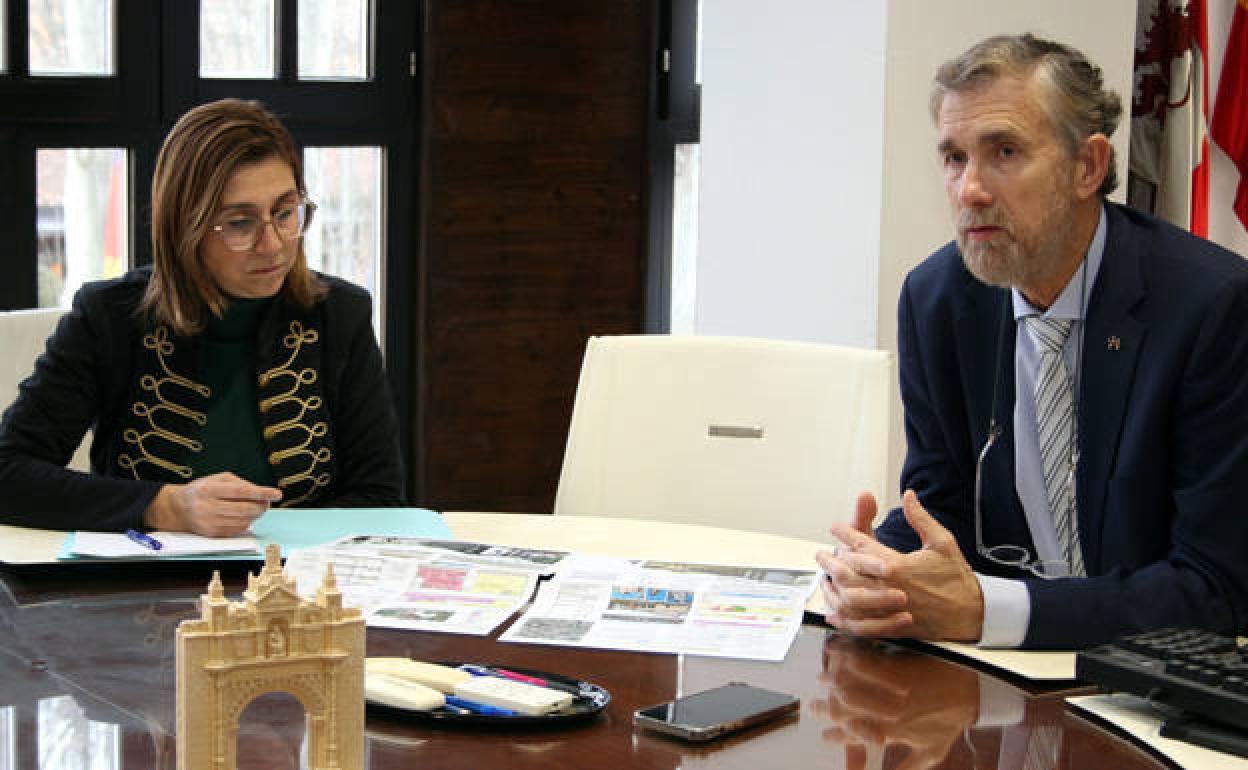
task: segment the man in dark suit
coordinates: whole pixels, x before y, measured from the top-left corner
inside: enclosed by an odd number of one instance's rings
[[[1248,262],[1180,229],[1104,200],[1117,184],[1111,142],[1122,109],[1117,95],[1104,89],[1099,69],[1070,47],[1024,35],[985,40],[942,67],[935,78],[931,106],[957,236],[908,275],[899,304],[899,367],[907,436],[903,503],[872,533],[876,505],[869,493],[860,497],[852,524],[833,525],[839,549],[818,553],[829,622],[855,634],[969,641],[988,646],[1078,648],[1144,629],[1180,624],[1242,634],[1248,622]]]

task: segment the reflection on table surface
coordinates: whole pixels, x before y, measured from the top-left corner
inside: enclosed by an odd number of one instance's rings
[[[726,768],[1020,768],[1164,768],[1164,764],[1068,711],[1058,695],[1035,695],[996,680],[996,700],[1015,721],[997,724],[981,715],[981,675],[970,668],[897,645],[850,640],[815,623],[802,627],[785,662],[774,663],[497,643],[494,638],[368,629],[368,653],[447,661],[471,661],[552,671],[597,683],[612,692],[610,707],[589,721],[548,727],[498,729],[429,723],[408,715],[370,713],[366,724],[368,768]],[[195,602],[208,581],[210,565],[150,566],[78,570],[77,581],[61,570],[5,570],[1,575],[12,592],[0,591],[0,767],[91,770],[174,768],[174,632],[179,621],[197,613]],[[699,746],[633,728],[632,712],[641,707],[731,681],[743,681],[795,694],[803,701],[799,717]],[[252,701],[240,722],[238,745],[240,768],[303,768],[303,707],[289,695],[275,694]],[[246,576],[237,566],[223,577],[228,596],[238,598]]]

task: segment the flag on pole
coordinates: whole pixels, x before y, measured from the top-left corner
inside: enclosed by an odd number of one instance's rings
[[[1138,8],[1130,150],[1129,202],[1204,237],[1208,229],[1208,183],[1207,30],[1205,0],[1139,0]]]
[[[1241,175],[1232,207],[1242,224],[1248,229],[1248,0],[1239,0],[1236,4],[1225,56],[1222,67],[1212,123],[1212,137],[1236,165]]]

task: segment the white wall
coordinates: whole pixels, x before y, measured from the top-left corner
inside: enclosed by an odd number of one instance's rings
[[[934,150],[935,130],[927,113],[928,89],[936,66],[987,35],[1029,31],[1075,45],[1103,68],[1107,81],[1130,105],[1136,0],[1048,0],[1042,3],[1006,3],[999,0],[892,0],[854,4],[845,0],[788,0],[772,7],[742,0],[711,0],[703,4],[703,74],[701,199],[694,332],[842,343],[896,351],[895,305],[905,273],[953,235]],[[1217,146],[1212,147],[1210,238],[1248,257],[1248,234],[1229,209],[1239,175]],[[1235,0],[1208,0],[1211,90],[1213,101]],[[904,448],[902,415],[895,382],[890,478],[898,479]],[[1129,126],[1126,117],[1114,138],[1121,178],[1125,179]]]
[[[711,0],[702,5],[702,114],[699,236],[694,331],[701,334],[732,334],[875,347],[878,336],[879,208],[884,132],[884,4],[846,0],[784,0],[782,5],[759,4],[756,0]]]

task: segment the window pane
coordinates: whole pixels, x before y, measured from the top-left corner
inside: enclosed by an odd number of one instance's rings
[[[368,0],[301,0],[298,4],[298,76],[302,79],[337,79],[360,80],[368,78]]]
[[[374,326],[381,340],[383,291],[381,254],[382,242],[382,150],[378,147],[306,147],[304,153],[305,175],[310,197],[319,206],[305,242],[309,264],[315,269],[341,277],[368,289],[373,296]]]
[[[31,75],[60,76],[93,75],[110,75],[114,73],[113,40],[113,3],[109,0],[32,0],[29,4],[29,25],[28,36],[30,71]]]
[[[694,334],[696,295],[696,277],[698,242],[698,201],[700,166],[700,144],[675,144],[674,150],[671,275],[670,331],[675,334]]]
[[[73,295],[84,282],[121,275],[128,263],[127,224],[126,151],[114,148],[39,149],[36,156],[38,307],[68,307]]]
[[[274,40],[276,27],[272,0],[202,0],[200,8],[200,76],[204,78],[275,78],[276,60]]]

